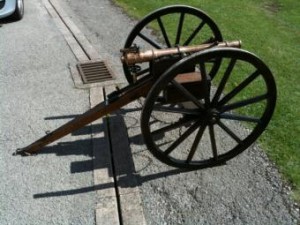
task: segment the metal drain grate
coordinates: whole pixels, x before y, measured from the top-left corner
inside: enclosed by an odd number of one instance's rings
[[[111,71],[107,66],[106,62],[104,61],[95,61],[91,62],[86,62],[77,64],[77,67],[84,84],[88,84],[102,82],[110,80],[113,80],[114,78]]]

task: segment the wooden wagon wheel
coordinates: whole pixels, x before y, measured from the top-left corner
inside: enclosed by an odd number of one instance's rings
[[[157,48],[158,49],[168,48],[176,46],[198,45],[200,44],[214,42],[223,40],[220,30],[215,23],[209,16],[199,9],[188,6],[180,5],[173,5],[175,6],[170,6],[159,9],[149,14],[136,25],[130,33],[126,40],[124,48],[129,48],[136,44],[140,47],[147,49]],[[127,81],[131,84],[145,75],[149,74],[149,63],[143,63],[139,64],[133,65],[122,64]],[[217,71],[219,62],[215,62],[214,70]]]
[[[261,134],[265,129],[271,118],[276,103],[276,88],[274,79],[268,67],[256,56],[246,51],[232,48],[215,48],[196,53],[179,61],[166,71],[154,84],[146,98],[141,117],[141,127],[144,140],[148,148],[157,158],[171,166],[194,169],[214,166],[223,163],[239,154],[251,145]],[[203,85],[199,89],[201,100],[176,80],[179,74],[183,73],[182,68],[188,64],[195,66],[195,73],[199,75]],[[190,107],[182,106],[182,100],[178,104],[156,101],[171,87],[190,103]],[[211,66],[211,60],[221,59],[221,65],[215,76],[210,77],[208,72]]]

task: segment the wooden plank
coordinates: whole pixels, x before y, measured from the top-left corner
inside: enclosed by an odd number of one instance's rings
[[[127,130],[123,117],[118,113],[110,113],[109,120],[109,128],[113,158],[114,161],[115,173],[117,180],[117,185],[119,197],[121,212],[122,221],[124,225],[128,225],[137,224],[142,225],[146,224],[139,190],[136,175],[134,164],[131,153],[130,148],[128,137]],[[116,90],[113,86],[105,87],[106,94]]]
[[[120,224],[119,218],[117,198],[116,193],[112,169],[111,155],[110,144],[108,137],[108,132],[107,125],[105,119],[101,118],[91,123],[92,130],[93,152],[94,157],[93,160],[94,171],[93,169],[95,192],[96,190],[97,206],[95,211],[96,217],[96,225],[114,225]],[[90,103],[91,107],[93,107],[100,103],[104,101],[103,90],[102,88],[91,88],[90,93]],[[102,132],[96,132],[100,130]]]

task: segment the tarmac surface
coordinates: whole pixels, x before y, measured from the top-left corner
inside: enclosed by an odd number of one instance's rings
[[[13,152],[18,148],[24,147],[44,135],[46,131],[52,130],[77,115],[82,113],[89,109],[89,90],[75,90],[68,66],[70,64],[74,64],[76,60],[62,34],[57,28],[41,0],[25,1],[25,16],[20,22],[1,21],[0,34],[0,121],[0,175],[1,179],[0,186],[0,224],[95,224],[95,195],[94,191],[74,194],[70,190],[88,187],[93,188],[91,136],[89,126],[71,135],[44,149],[43,153],[36,156],[28,157],[12,156]],[[58,192],[59,196],[50,196],[50,192]]]
[[[160,162],[151,155],[143,143],[139,123],[142,100],[133,102],[109,117],[109,125],[110,135],[103,136],[113,144],[112,153],[115,168],[108,175],[118,181],[114,185],[112,179],[101,185],[96,185],[93,173],[93,141],[91,135],[96,127],[88,126],[62,139],[46,148],[41,155],[30,157],[11,156],[18,147],[23,147],[77,115],[88,110],[93,90],[85,89],[75,89],[69,67],[76,64],[76,59],[45,7],[46,0],[26,1],[25,17],[22,21],[15,23],[5,22],[0,29],[0,114],[0,175],[2,179],[0,186],[0,224],[97,224],[95,208],[104,213],[108,209],[98,197],[107,190],[117,184],[120,219],[125,224],[145,224],[141,218],[133,223],[127,217],[137,218],[143,213],[147,224],[300,224],[299,210],[290,199],[288,186],[283,183],[276,168],[256,144],[240,155],[223,166],[208,169],[189,172],[167,166]],[[119,49],[123,47],[126,37],[136,22],[125,15],[123,11],[108,0],[62,0],[61,4],[71,20],[75,23],[98,52],[102,59],[108,59],[119,77],[123,75],[119,59]],[[126,210],[139,195],[143,211],[138,211],[134,214],[126,214]],[[108,93],[113,88],[106,88]],[[126,167],[122,162],[126,161]]]

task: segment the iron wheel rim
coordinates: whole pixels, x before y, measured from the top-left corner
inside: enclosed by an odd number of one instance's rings
[[[149,14],[142,19],[133,29],[128,36],[124,46],[124,48],[128,48],[132,46],[134,42],[143,29],[152,22],[158,20],[158,17],[162,21],[161,17],[165,16],[174,15],[179,13],[183,14],[192,15],[198,18],[200,22],[199,26],[203,27],[207,25],[211,31],[214,36],[212,42],[216,41],[220,42],[223,41],[222,35],[218,27],[214,21],[204,12],[196,8],[188,6],[182,5],[172,5],[174,6],[169,6],[161,8]],[[123,63],[123,68],[125,76],[127,80],[130,84],[134,83],[133,75],[130,71],[129,66]],[[216,62],[216,65],[212,73],[216,72],[218,69],[218,62]],[[195,34],[198,35],[202,28]],[[181,19],[179,19],[180,24]],[[159,31],[163,33],[162,30]],[[165,41],[167,42],[165,38],[164,36]],[[173,45],[172,46],[176,45],[176,43]],[[168,45],[167,43],[164,44]],[[165,27],[165,25],[162,26]],[[178,29],[177,32],[178,34]]]
[[[264,131],[268,124],[274,111],[276,99],[276,87],[274,79],[270,70],[258,57],[246,51],[232,48],[216,48],[197,53],[187,58],[185,58],[175,64],[158,79],[151,89],[145,101],[141,117],[141,127],[144,140],[148,148],[152,153],[155,156],[162,161],[172,166],[191,169],[195,169],[209,167],[221,164],[234,157],[242,152],[255,142],[255,141],[261,134]],[[156,99],[159,94],[166,86],[180,71],[181,66],[186,63],[196,63],[200,60],[204,61],[216,56],[216,55],[227,58],[233,57],[234,58],[254,65],[258,72],[265,82],[267,91],[266,96],[263,96],[263,101],[266,102],[264,111],[259,119],[259,123],[257,123],[249,135],[238,143],[233,148],[226,152],[209,159],[197,161],[191,161],[187,162],[187,159],[179,160],[170,156],[168,152],[167,156],[164,151],[162,151],[153,138],[151,129],[150,128],[150,120],[154,107],[157,103]],[[213,132],[214,127],[219,124],[208,123],[206,122],[200,122],[197,126],[198,133],[202,132],[200,127],[205,125],[205,130],[208,126],[208,133]],[[259,101],[258,97],[253,100],[245,99],[244,104],[252,104],[251,101]],[[231,107],[235,108],[235,104],[224,105],[226,111]],[[213,107],[221,111],[223,106],[218,107],[217,102],[213,104],[217,104]],[[224,102],[223,97],[219,102]]]

